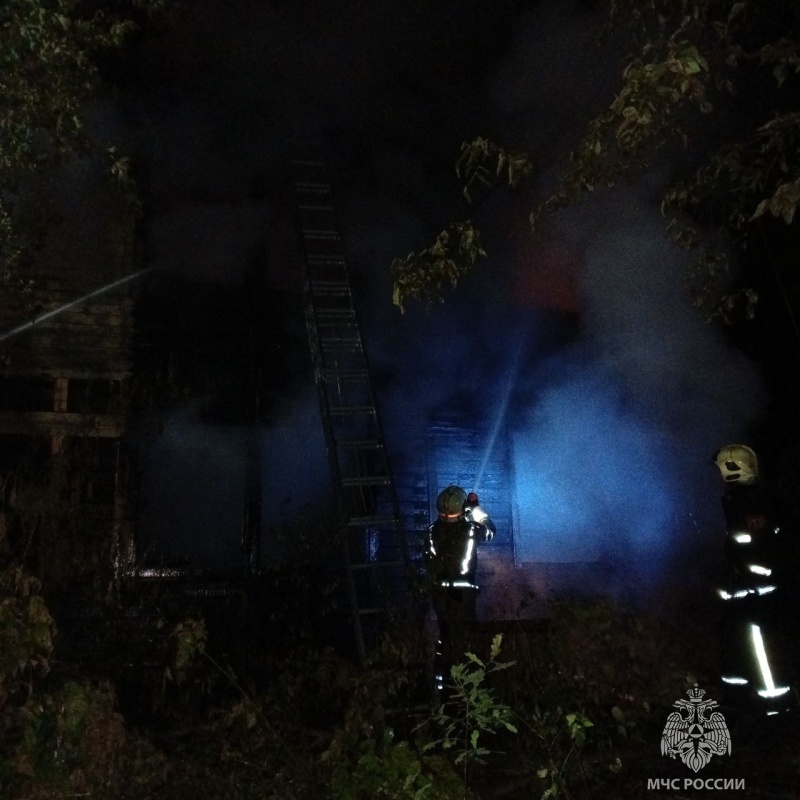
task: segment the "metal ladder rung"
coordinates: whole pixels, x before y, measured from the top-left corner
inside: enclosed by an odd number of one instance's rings
[[[305,211],[319,211],[334,212],[335,210],[332,205],[305,204],[298,204],[298,208]]]
[[[318,376],[325,380],[335,380],[348,381],[362,383],[367,382],[369,375],[368,370],[364,369],[355,369],[351,370],[337,369],[321,369]]]
[[[335,320],[343,320],[355,322],[356,318],[354,309],[347,308],[345,309],[317,309],[316,312],[317,319],[322,321]]]
[[[338,341],[356,343],[361,341],[359,335],[359,329],[355,320],[350,321],[333,319],[323,320],[317,319],[318,326],[325,329],[325,335],[320,337],[322,341],[329,344]]]
[[[309,282],[309,286],[312,292],[316,292],[325,295],[348,296],[352,293],[348,281],[325,281],[321,280],[315,281],[313,280]]]
[[[338,406],[329,408],[329,413],[335,415],[350,415],[367,414],[374,415],[376,411],[374,406]]]
[[[390,484],[390,479],[386,476],[364,476],[366,477],[341,478],[341,485],[347,487],[372,486],[386,486]]]
[[[330,360],[335,361],[337,356],[344,357],[348,357],[354,360],[362,361],[364,356],[363,349],[360,345],[354,343],[350,345],[340,345],[336,346],[328,345],[320,348],[320,352],[324,361],[326,355]]]
[[[353,328],[348,329],[343,326],[339,326],[336,330],[325,330],[326,335],[320,338],[320,344],[323,351],[333,352],[356,352],[361,349],[362,345],[360,338],[353,336]],[[355,368],[361,364],[351,364],[348,365]],[[343,334],[352,334],[347,337]],[[319,327],[323,327],[321,323]]]
[[[315,229],[302,229],[302,235],[304,239],[320,240],[333,241],[337,241],[341,239],[339,232],[335,230]]]
[[[389,525],[397,525],[398,521],[394,516],[367,516],[363,517],[352,517],[348,522],[348,526],[353,527],[363,527]]]
[[[339,448],[350,449],[371,449],[378,450],[383,449],[384,444],[381,440],[375,439],[366,439],[362,440],[344,440],[336,443]]]
[[[324,182],[302,181],[295,181],[294,185],[296,192],[304,192],[312,194],[327,194],[331,192],[331,184]]]
[[[359,334],[359,328],[355,320],[334,319],[322,320],[317,320],[319,328],[325,328],[324,335],[320,337],[323,342],[330,343],[333,341],[339,341],[356,343],[361,341]]]
[[[321,296],[317,295],[313,305],[306,308],[306,316],[307,322],[310,318],[313,320],[314,315],[320,312],[340,310],[346,310],[353,306],[345,302],[340,304],[336,303],[321,305],[321,301],[328,299],[336,299],[343,298],[349,300],[345,295],[337,295],[331,296],[323,295]]]
[[[306,254],[306,261],[308,265],[313,267],[324,266],[340,266],[344,267],[346,264],[346,259],[342,256],[333,256],[326,254]]]
[[[319,340],[323,350],[334,352],[348,352],[352,353],[362,351],[361,340],[347,340],[341,339],[327,338]]]

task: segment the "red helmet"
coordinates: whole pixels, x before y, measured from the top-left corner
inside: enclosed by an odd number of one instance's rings
[[[467,505],[475,506],[479,504],[479,499],[477,493],[471,491],[467,496],[466,501]]]

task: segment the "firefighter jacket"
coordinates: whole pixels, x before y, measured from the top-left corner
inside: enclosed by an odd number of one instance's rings
[[[722,499],[726,522],[725,554],[728,566],[728,585],[718,592],[725,602],[721,650],[722,682],[751,693],[752,699],[766,703],[766,713],[775,714],[788,709],[792,703],[786,662],[780,657],[781,649],[776,643],[791,641],[786,623],[785,609],[794,606],[786,594],[791,585],[786,579],[791,567],[786,548],[787,541],[779,526],[774,504],[768,493],[759,484],[729,485]]]
[[[477,544],[490,540],[494,534],[494,525],[483,511],[481,524],[464,515],[453,521],[439,519],[429,528],[427,552],[428,573],[437,585],[448,588],[478,589],[475,579],[477,564]]]
[[[727,593],[734,599],[770,593],[778,587],[784,559],[782,553],[784,543],[768,497],[762,487],[755,485],[731,486],[721,500],[726,520],[725,554],[729,571],[729,582]]]

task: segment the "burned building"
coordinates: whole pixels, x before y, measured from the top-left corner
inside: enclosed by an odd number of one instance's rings
[[[155,586],[184,598],[220,603],[222,608],[277,585],[298,548],[308,548],[308,530],[338,529],[339,544],[319,546],[314,557],[320,585],[338,585],[338,605],[354,631],[356,649],[362,657],[384,608],[405,605],[409,580],[423,571],[422,544],[438,490],[453,482],[476,491],[499,528],[496,539],[481,551],[479,616],[486,619],[515,618],[527,584],[516,542],[518,524],[512,440],[506,415],[492,405],[480,409],[459,398],[420,411],[424,442],[412,452],[392,449],[381,428],[381,392],[373,390],[368,356],[373,329],[360,329],[358,300],[350,283],[331,187],[320,163],[295,164],[289,191],[274,206],[295,210],[271,219],[261,249],[232,280],[208,279],[161,270],[136,272],[131,257],[93,261],[52,272],[37,264],[26,287],[5,286],[0,301],[7,307],[0,400],[4,517],[9,541],[30,556],[44,576],[64,571],[63,582],[104,583],[104,591]],[[41,499],[21,501],[37,469],[51,481],[43,491],[62,508],[45,525]],[[295,421],[288,441],[277,438],[286,405],[298,407],[311,396],[317,408]],[[294,517],[304,517],[306,529],[297,537]],[[31,464],[23,480],[19,464]]]
[[[110,203],[103,214],[82,216],[85,206],[103,202],[91,193],[96,188],[92,170],[86,167],[90,174],[61,187],[60,194],[70,189],[77,197],[55,195],[53,202],[61,208],[57,221],[49,227],[36,257],[19,263],[0,285],[0,480],[5,547],[43,576],[50,587],[94,581],[101,572],[106,583],[117,578],[133,539],[130,464],[124,438],[128,428],[134,371],[135,305],[142,275],[135,272],[133,257],[134,217]],[[48,186],[31,187],[29,202]]]

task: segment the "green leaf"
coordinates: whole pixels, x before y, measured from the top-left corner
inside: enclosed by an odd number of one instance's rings
[[[498,161],[496,171],[496,175],[500,175],[503,169],[508,161],[508,157],[502,150],[498,157]]]
[[[746,9],[747,3],[745,2],[737,2],[733,4],[733,5],[729,13],[727,21],[728,25],[733,21]]]

